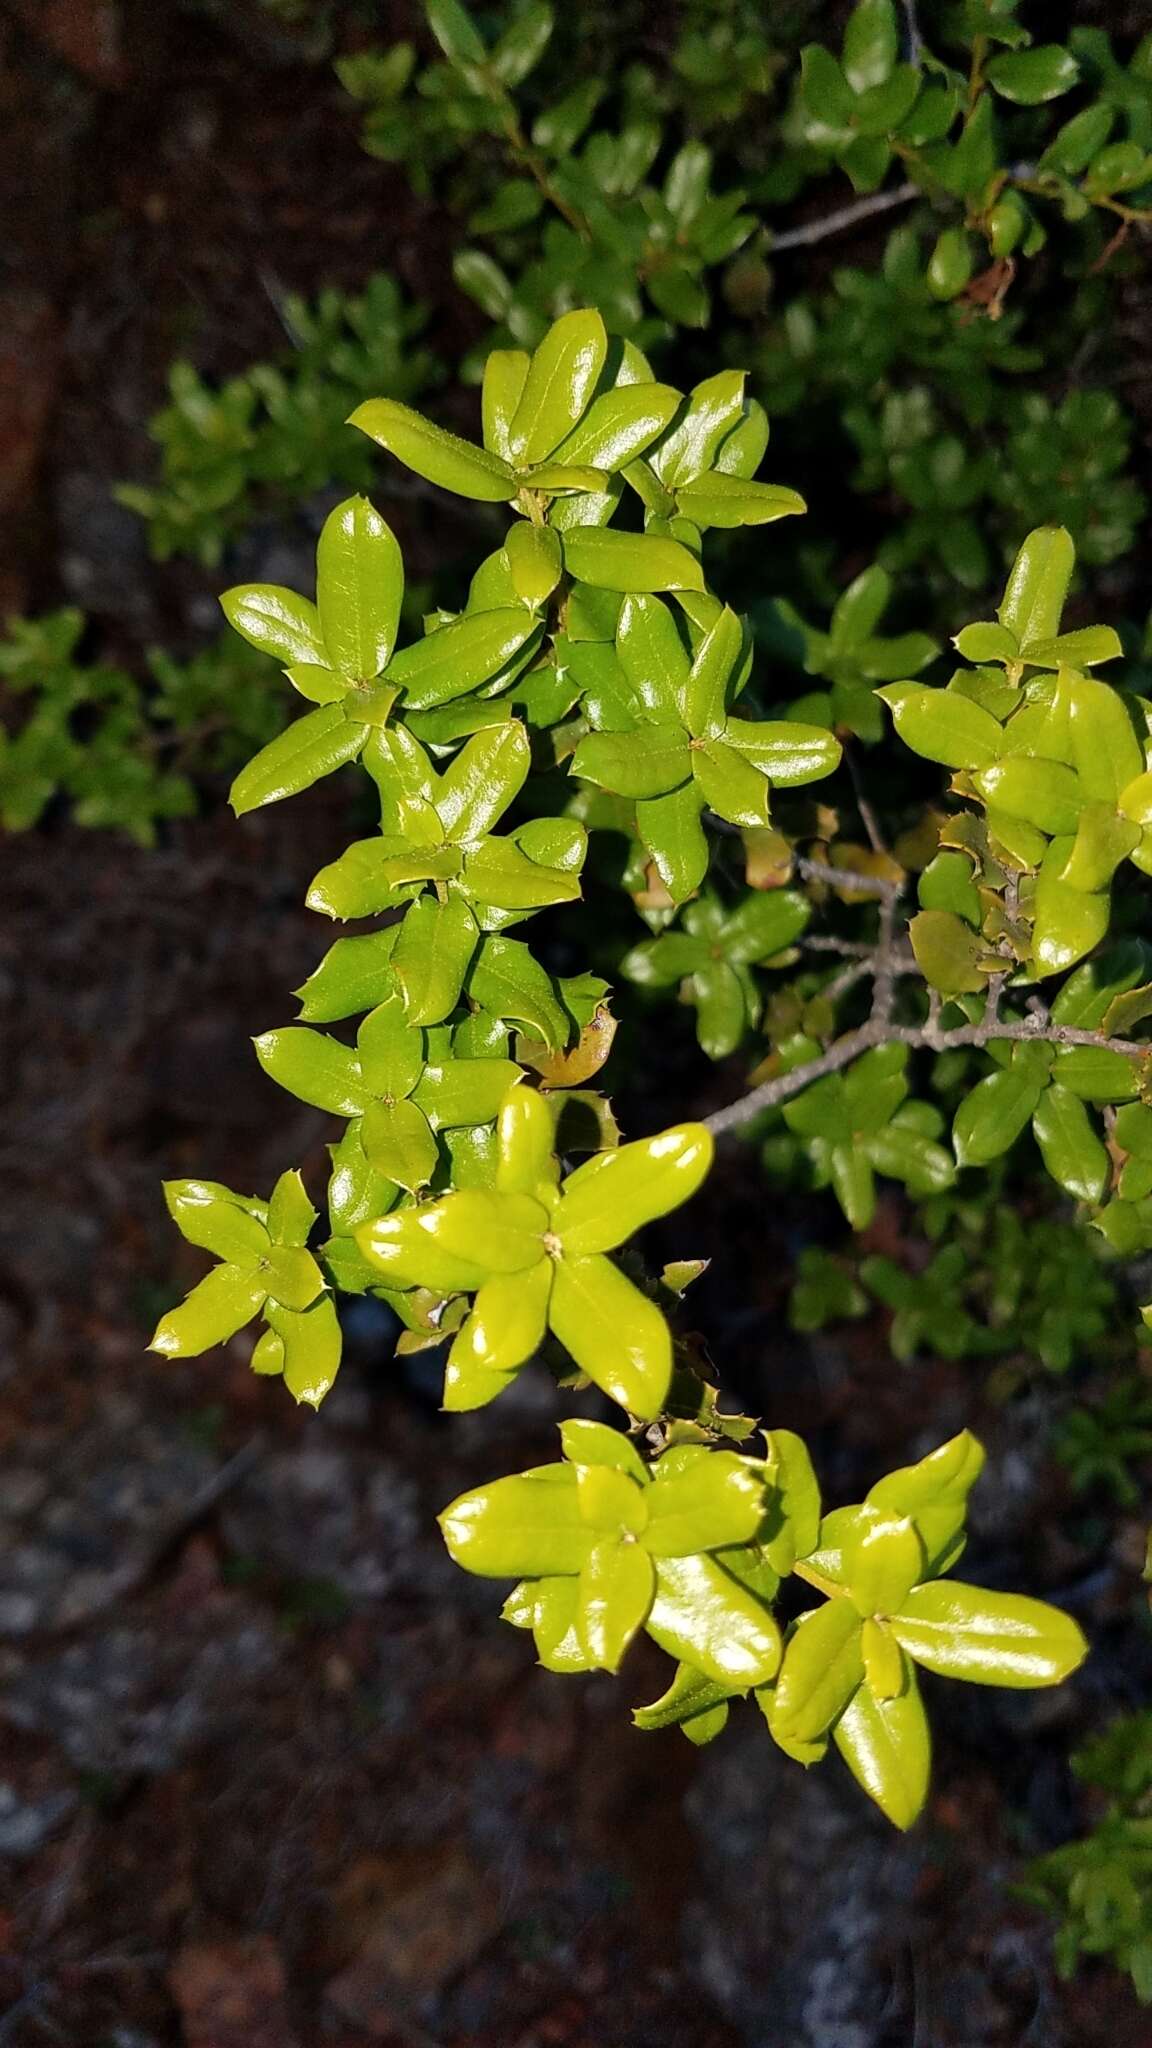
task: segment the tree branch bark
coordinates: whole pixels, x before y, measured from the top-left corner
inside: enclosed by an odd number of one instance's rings
[[[870,218],[907,204],[921,195],[920,188],[910,181],[898,187],[862,198],[809,223],[772,235],[767,252],[770,257],[794,248],[810,246],[847,230]]]
[[[882,1016],[873,1015],[862,1025],[842,1037],[818,1057],[793,1070],[770,1078],[739,1100],[713,1113],[704,1122],[716,1136],[739,1128],[764,1111],[791,1099],[817,1080],[844,1068],[865,1052],[887,1043],[902,1043],[913,1049],[928,1049],[936,1052],[985,1046],[994,1040],[1103,1048],[1133,1059],[1147,1059],[1152,1052],[1152,1045],[1121,1039],[1103,1038],[1096,1032],[1029,1019],[984,1021],[974,1025],[943,1029],[931,1019],[920,1025],[898,1026]]]

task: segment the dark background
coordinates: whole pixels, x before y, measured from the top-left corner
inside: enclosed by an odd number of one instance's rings
[[[390,1364],[382,1324],[356,1311],[342,1378],[317,1418],[248,1371],[249,1337],[186,1365],[142,1352],[155,1316],[203,1267],[167,1224],[158,1181],[194,1171],[260,1191],[289,1163],[321,1185],[329,1120],[280,1096],[257,1072],[247,1038],[278,1021],[325,940],[300,903],[306,879],[347,838],[343,795],[320,790],[289,811],[235,821],[217,804],[148,851],[62,822],[3,845],[0,1212],[0,2048],[58,2041],[96,2048],[892,2048],[1142,2048],[1152,2031],[1125,1984],[1104,1969],[1058,1984],[1047,1923],[1013,1895],[1024,1860],[1073,1834],[1089,1813],[1066,1768],[1073,1743],[1147,1688],[1130,1629],[1141,1525],[1073,1515],[1047,1448],[1050,1393],[989,1405],[975,1368],[894,1364],[876,1325],[801,1341],[784,1324],[791,1261],[810,1220],[768,1196],[748,1155],[726,1155],[710,1196],[666,1229],[667,1253],[714,1255],[698,1314],[736,1389],[778,1423],[810,1431],[832,1499],[854,1498],[880,1472],[970,1422],[986,1438],[996,1481],[978,1492],[974,1542],[980,1569],[1061,1598],[1088,1626],[1095,1652],[1074,1685],[1033,1696],[929,1685],[940,1753],[931,1810],[909,1840],[894,1834],[834,1764],[808,1777],[776,1752],[751,1709],[701,1755],[676,1734],[635,1735],[627,1707],[661,1688],[663,1660],[639,1650],[621,1682],[545,1675],[525,1638],[497,1624],[498,1592],[448,1565],[432,1517],[463,1486],[553,1454],[557,1397],[530,1371],[492,1412],[443,1423],[429,1363]],[[129,660],[150,641],[186,650],[215,629],[214,590],[235,576],[149,562],[141,525],[110,498],[113,483],[151,470],[146,424],[175,353],[223,375],[284,346],[277,301],[388,268],[433,307],[433,338],[449,360],[484,327],[452,286],[446,222],[357,146],[358,114],[330,73],[253,0],[181,8],[169,0],[7,0],[0,17],[0,612],[75,602],[92,615],[102,650]],[[690,1060],[677,1022],[653,1071],[625,1063],[618,1109],[628,1132],[710,1107],[741,1081]],[[315,520],[256,534],[244,572],[306,583]],[[396,516],[413,574],[427,573],[436,537],[402,506]],[[1056,13],[1119,27],[1116,8],[1083,6]],[[413,27],[401,8],[380,8],[381,39]],[[867,261],[865,241],[836,247],[836,260]]]

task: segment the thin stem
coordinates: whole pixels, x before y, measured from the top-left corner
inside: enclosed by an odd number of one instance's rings
[[[882,900],[898,898],[904,891],[905,879],[895,880],[862,874],[849,869],[836,867],[805,856],[795,856],[793,863],[796,871],[803,877],[862,895],[872,896]]]
[[[872,1019],[878,1022],[887,1022],[891,1016],[895,996],[896,965],[894,949],[895,920],[897,908],[896,898],[890,895],[881,901],[879,915],[879,942],[877,950],[873,989]]]
[[[874,852],[885,855],[889,853],[876,813],[864,790],[858,763],[851,748],[846,744],[843,749],[843,758],[851,779],[857,808],[871,847]]]
[[[742,1098],[714,1113],[705,1122],[715,1135],[741,1127],[763,1111],[787,1101],[819,1079],[843,1069],[863,1053],[888,1043],[902,1043],[913,1049],[929,1049],[936,1052],[985,1046],[993,1040],[1102,1048],[1144,1061],[1152,1054],[1152,1045],[1116,1038],[1102,1038],[1097,1032],[1028,1019],[989,1021],[942,1031],[932,1016],[922,1025],[901,1026],[873,1013],[867,1022],[838,1040],[822,1054],[799,1067],[765,1081]]]
[[[771,236],[768,251],[770,257],[797,248],[808,247],[841,233],[869,219],[908,204],[921,195],[919,187],[910,181],[902,185],[848,204],[816,220]]]
[[[505,136],[516,158],[532,178],[541,194],[584,241],[591,241],[591,231],[586,220],[554,185],[543,160],[526,138],[514,104],[507,94],[501,91],[500,106]]]
[[[920,66],[924,52],[924,44],[918,21],[915,0],[903,0],[903,9],[906,31],[906,61],[915,67]]]

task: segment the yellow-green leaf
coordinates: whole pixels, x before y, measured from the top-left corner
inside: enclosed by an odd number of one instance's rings
[[[372,399],[361,404],[349,417],[349,421],[412,470],[429,481],[466,498],[488,502],[504,502],[516,497],[517,481],[511,466],[499,457],[435,425],[410,408],[391,399]]]

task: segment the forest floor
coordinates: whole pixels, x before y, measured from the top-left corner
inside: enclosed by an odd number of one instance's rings
[[[726,1153],[711,1202],[666,1249],[713,1255],[697,1311],[740,1397],[811,1433],[836,1501],[970,1421],[986,1439],[1000,1484],[976,1500],[975,1572],[1012,1572],[1076,1610],[1096,1648],[1074,1685],[1036,1696],[931,1687],[940,1761],[929,1815],[908,1840],[889,1830],[835,1765],[808,1776],[777,1753],[751,1708],[701,1754],[674,1733],[637,1736],[627,1709],[663,1687],[661,1659],[641,1649],[622,1680],[553,1678],[497,1617],[499,1593],[450,1567],[433,1516],[464,1486],[554,1454],[559,1401],[546,1377],[529,1370],[493,1411],[447,1422],[438,1414],[435,1361],[391,1362],[387,1320],[364,1305],[348,1318],[348,1363],[318,1417],[248,1371],[248,1337],[190,1364],[162,1363],[142,1350],[157,1313],[200,1274],[199,1255],[173,1242],[157,1183],[192,1171],[260,1191],[289,1163],[318,1184],[331,1131],[320,1114],[270,1097],[246,1041],[276,1020],[318,952],[301,885],[341,842],[340,807],[323,796],[291,817],[214,814],[171,830],[153,853],[63,825],[7,845],[0,953],[0,1169],[0,2048],[870,2048],[1149,2048],[1152,2022],[1110,1971],[1057,1982],[1048,1923],[1014,1895],[1024,1863],[1085,1820],[1066,1757],[1085,1729],[1147,1692],[1150,1652],[1131,1627],[1139,1529],[1074,1514],[1047,1448],[1053,1396],[1042,1387],[997,1408],[964,1366],[894,1364],[874,1322],[833,1338],[794,1339],[785,1328],[786,1275],[803,1220],[770,1201],[748,1154]],[[0,290],[0,610],[81,603],[114,646],[193,635],[211,605],[211,577],[149,563],[139,526],[110,502],[111,483],[147,471],[146,421],[173,353],[194,343],[201,368],[224,374],[280,343],[275,294],[362,279],[383,261],[455,320],[433,220],[356,148],[354,112],[254,2],[236,0],[226,21],[160,6],[11,0],[0,34],[0,186],[14,202]],[[737,1078],[712,1074],[708,1102],[685,1100],[676,1048],[619,1101],[628,1132],[709,1107]]]

